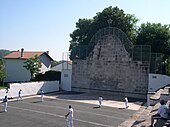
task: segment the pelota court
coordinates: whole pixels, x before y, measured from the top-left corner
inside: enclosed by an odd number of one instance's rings
[[[24,98],[23,101],[16,101],[16,99],[10,100],[8,103],[8,111],[7,113],[3,112],[3,105],[1,102],[0,107],[0,126],[3,127],[65,127],[67,126],[67,122],[63,115],[67,114],[69,105],[73,105],[72,106],[74,110],[74,127],[116,127],[129,118],[135,113],[140,106],[136,104],[132,103],[129,104],[131,108],[127,109],[124,109],[124,108],[120,106],[123,105],[123,102],[106,100],[102,103],[105,105],[98,109],[97,100],[94,99],[99,95],[93,96],[89,96],[81,94],[65,94],[53,93],[52,95],[48,96],[46,95],[43,102],[39,101],[41,100],[39,95],[35,96],[29,97]]]

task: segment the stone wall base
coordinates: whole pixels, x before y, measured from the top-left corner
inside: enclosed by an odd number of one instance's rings
[[[126,92],[116,91],[106,90],[94,89],[84,88],[72,87],[72,91],[77,92],[83,92],[88,93],[95,94],[103,96],[103,95],[112,96],[111,98],[117,98],[122,99],[120,98],[124,99],[125,95],[126,96],[130,98],[142,99],[147,100],[146,95],[147,94],[135,93]]]

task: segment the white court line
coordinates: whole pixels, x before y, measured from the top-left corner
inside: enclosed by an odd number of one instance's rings
[[[100,116],[112,118],[124,120],[123,118],[119,118],[114,116],[106,115],[96,113],[92,113],[92,112],[77,110],[76,108],[76,112],[87,113]],[[34,102],[34,105],[37,105],[43,107],[49,107],[61,109],[68,109],[63,107],[57,106],[51,106],[47,105],[35,104]],[[25,103],[31,105],[33,105],[28,102],[23,102],[23,101],[20,103]]]
[[[77,100],[72,99],[74,100],[63,99],[56,97],[58,96],[53,97],[55,96],[46,96],[45,98],[57,100],[68,101],[73,102],[77,102],[81,103],[90,104],[97,106],[98,106],[98,100],[95,101],[95,103],[90,102],[86,102]],[[103,105],[102,104],[103,107],[118,108],[125,108],[121,105],[124,105],[124,102],[118,101],[113,101],[113,103],[120,103],[118,105],[114,106],[116,104],[112,104],[112,106],[108,106],[107,104],[104,104],[106,102],[108,102],[104,100],[103,103]],[[129,103],[129,106],[131,106],[127,109],[125,110],[130,110],[128,109],[135,111],[136,111],[140,108],[132,108],[135,107],[130,105],[135,105],[133,103]],[[101,109],[104,111],[110,112],[110,111],[106,109]],[[80,105],[83,107],[87,108],[88,107],[84,106]],[[135,104],[139,107],[140,107],[142,106]],[[86,100],[84,101],[88,101],[90,100]]]
[[[59,115],[50,113],[44,112],[39,111],[30,109],[22,108],[12,106],[8,106],[8,107],[16,109],[21,110],[32,112],[42,114],[53,116],[62,118],[66,118],[63,116]],[[77,119],[74,118],[74,122],[76,120],[77,121],[91,124],[104,127],[113,127],[111,126],[102,124],[89,121],[88,121]],[[1,106],[2,106],[2,105],[1,104]]]
[[[84,103],[85,102],[81,102],[73,100],[62,99],[52,96],[45,96],[45,98],[55,100],[67,101],[72,102]],[[103,115],[104,116],[108,117],[113,118],[124,120],[123,118],[118,118],[114,116],[111,116]],[[92,109],[86,106],[81,105],[81,107],[83,107],[87,109]],[[102,109],[102,111],[109,112],[110,114],[110,111],[106,109]],[[113,110],[113,112],[118,113],[120,112],[118,112]],[[96,106],[99,106],[96,104],[92,104]],[[93,103],[85,103],[87,104],[91,104]],[[92,113],[90,112],[88,113],[94,114],[96,113]],[[110,108],[114,108],[116,107],[112,107]],[[63,108],[61,109],[65,109],[67,108]],[[98,114],[100,115],[103,116],[101,115],[103,114]],[[37,94],[36,98],[38,96]],[[80,107],[79,104],[78,107]],[[110,107],[108,106],[107,106],[105,107]],[[98,115],[97,112],[96,115]],[[104,105],[103,104],[103,106],[104,106]]]

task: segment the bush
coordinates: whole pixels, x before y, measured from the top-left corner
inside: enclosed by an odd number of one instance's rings
[[[45,71],[44,77],[45,79],[50,81],[57,80],[61,80],[61,72],[57,71],[47,71],[46,73]]]
[[[35,75],[35,78],[33,79],[30,80],[32,81],[43,81],[44,79],[44,74],[38,73],[40,74]]]
[[[31,81],[53,81],[58,80],[60,83],[61,79],[61,72],[57,71],[50,71],[52,70],[45,72],[45,74],[40,74],[42,73],[37,74],[33,80]]]

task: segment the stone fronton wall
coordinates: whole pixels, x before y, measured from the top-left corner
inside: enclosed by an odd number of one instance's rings
[[[75,59],[73,60],[72,73],[72,90],[74,91],[87,92],[93,92],[109,94],[116,95],[114,96],[119,95],[138,98],[146,99],[147,95],[148,85],[148,66],[144,65],[144,63],[135,61],[133,61],[129,54],[126,50],[123,44],[120,39],[117,36],[113,35],[105,35],[101,40],[100,39],[96,45],[95,45],[93,50],[86,59],[87,60]]]

